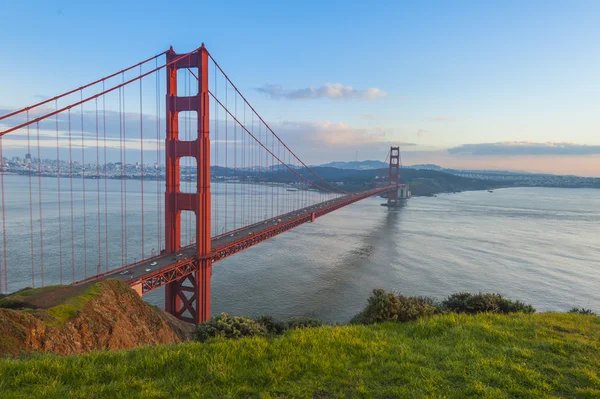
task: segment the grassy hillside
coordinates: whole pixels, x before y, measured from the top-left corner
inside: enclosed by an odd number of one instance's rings
[[[490,188],[501,187],[501,183],[489,180],[472,179],[434,170],[402,169],[400,173],[402,182],[408,182],[411,186],[412,193],[416,196],[429,195],[445,192],[454,192],[472,190],[481,190]],[[387,178],[389,172],[387,168],[365,170],[343,169],[319,166],[312,168],[317,174],[329,182],[342,183],[342,187],[348,191],[354,191],[363,188],[365,184],[371,183],[376,176]],[[288,170],[280,169],[276,171],[276,175],[266,174],[262,171],[253,171],[247,170],[234,172],[231,168],[214,167],[213,172],[216,177],[230,176],[243,180],[259,182],[263,181],[292,182],[297,182],[297,176]],[[298,170],[299,173],[309,180],[315,181],[318,185],[323,186],[322,182],[317,181],[316,177],[306,170]]]
[[[386,323],[368,326],[344,326],[291,330],[279,338],[247,338],[236,340],[214,339],[207,342],[141,348],[129,351],[99,352],[76,356],[39,355],[23,360],[0,360],[0,393],[3,398],[39,397],[54,398],[142,397],[147,398],[192,397],[216,398],[225,397],[301,398],[374,397],[380,398],[413,397],[417,398],[446,397],[455,398],[478,397],[563,397],[600,398],[600,317],[583,315],[546,313],[501,315],[481,314],[476,316],[445,314],[409,323]]]
[[[486,180],[482,180],[463,177],[432,170],[402,169],[400,174],[402,183],[409,182],[413,196],[427,196],[444,192],[455,192],[473,190],[482,190],[492,188],[500,187],[502,183]],[[336,182],[344,182],[344,188],[351,191],[359,189],[365,184],[370,183],[375,176],[388,176],[388,169],[368,170],[348,170],[332,168],[318,167],[314,170],[326,180]]]

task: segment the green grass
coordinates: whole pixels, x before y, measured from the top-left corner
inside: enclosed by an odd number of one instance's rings
[[[600,398],[600,317],[571,314],[544,313],[501,315],[482,314],[475,316],[447,314],[402,324],[390,323],[368,326],[340,326],[293,330],[278,338],[248,338],[236,340],[214,339],[204,344],[192,343],[169,346],[145,347],[129,351],[92,353],[79,356],[36,355],[22,360],[0,360],[0,395],[4,398],[38,397],[51,398],[106,398],[119,397],[170,398],[174,397],[215,398],[226,397],[299,398],[395,398],[399,397],[422,398],[464,398],[555,397]]]
[[[79,313],[87,303],[101,293],[101,289],[97,283],[89,287],[81,294],[68,299],[62,304],[49,308],[46,312],[53,317],[57,321],[52,324],[59,329],[69,320],[79,315]]]
[[[49,292],[57,289],[63,286],[60,285],[52,285],[38,288],[34,288],[28,287],[15,292],[9,295],[4,295],[0,300],[0,308],[17,308],[22,306],[29,299],[37,295]]]
[[[101,293],[101,287],[97,284],[92,284],[82,292],[72,297],[68,298],[58,305],[46,309],[47,313],[55,319],[53,320],[44,320],[44,322],[55,327],[60,328],[70,319],[76,317],[87,303]],[[31,306],[29,303],[35,297],[48,294],[62,289],[66,286],[56,285],[37,288],[26,288],[15,293],[0,299],[0,308],[27,308]]]

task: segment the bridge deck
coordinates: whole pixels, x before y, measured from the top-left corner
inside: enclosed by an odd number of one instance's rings
[[[395,186],[387,186],[363,192],[351,194],[310,206],[223,234],[212,238],[211,243],[213,250],[211,256],[213,263],[218,261],[298,226],[345,206],[363,199],[388,192],[396,188]],[[116,278],[126,282],[130,285],[141,287],[140,292],[144,294],[194,272],[197,267],[195,260],[195,244],[183,248],[176,253],[163,254],[77,282],[76,284],[109,278]]]

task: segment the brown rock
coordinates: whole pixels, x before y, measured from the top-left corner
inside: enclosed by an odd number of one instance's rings
[[[33,295],[23,300],[18,309],[0,309],[0,355],[5,354],[16,355],[34,351],[67,354],[76,354],[96,350],[128,349],[141,345],[152,345],[178,343],[190,338],[192,326],[180,321],[143,301],[134,291],[119,280],[105,280],[86,287],[75,290],[70,286],[58,286]],[[89,294],[89,287],[94,294]]]

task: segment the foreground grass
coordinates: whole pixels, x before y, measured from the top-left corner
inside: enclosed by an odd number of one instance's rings
[[[195,343],[157,347],[146,347],[135,350],[64,357],[49,355],[40,355],[21,360],[0,360],[0,396],[4,398],[38,397],[64,398],[141,397],[148,398],[201,397],[285,397],[371,397],[384,398],[407,397],[454,397],[554,397],[600,398],[600,317],[546,313],[529,315],[517,314],[507,316],[486,314],[475,316],[448,314],[405,324],[387,323],[371,326],[345,326],[292,330],[279,339],[251,338],[236,340],[216,339],[203,344]]]

